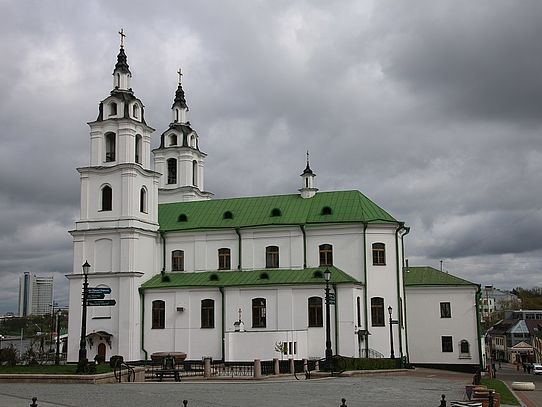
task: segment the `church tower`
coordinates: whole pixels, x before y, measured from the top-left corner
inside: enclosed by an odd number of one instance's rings
[[[206,154],[199,149],[199,136],[191,127],[188,117],[188,108],[181,81],[182,75],[181,70],[178,70],[179,80],[173,104],[171,108],[172,114],[172,121],[167,129],[161,136],[159,148],[153,150],[155,162],[155,168],[157,172],[161,173],[159,195],[159,203],[167,203],[210,199],[214,194],[204,191],[204,162]]]
[[[69,334],[71,338],[78,338],[81,325],[81,305],[82,263],[90,262],[89,287],[102,287],[107,294],[104,299],[115,300],[114,306],[89,306],[87,322],[87,352],[89,361],[97,354],[106,353],[106,361],[111,355],[120,354],[127,360],[141,360],[140,337],[140,299],[137,287],[158,270],[156,249],[159,239],[158,226],[158,189],[160,174],[151,169],[151,135],[154,130],[145,123],[144,104],[135,96],[130,84],[132,76],[124,48],[124,34],[121,29],[121,44],[113,74],[113,88],[108,96],[100,102],[97,120],[90,122],[90,166],[80,168],[81,200],[80,218],[71,234],[74,240],[74,255],[73,274],[68,276],[70,283],[70,299]],[[79,340],[70,340],[68,350],[68,361],[77,360]]]

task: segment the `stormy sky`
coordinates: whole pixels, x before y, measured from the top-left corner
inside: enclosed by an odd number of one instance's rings
[[[482,285],[491,284],[504,289],[541,286],[542,254],[542,2],[536,1],[342,1],[170,1],[148,2],[120,1],[0,1],[0,312],[17,311],[18,275],[25,271],[55,276],[55,301],[67,305],[67,281],[64,275],[72,271],[72,242],[69,233],[79,215],[79,180],[76,167],[89,165],[89,129],[86,123],[97,118],[98,104],[112,90],[112,73],[119,47],[119,28],[124,28],[133,89],[145,105],[147,123],[156,129],[153,146],[170,122],[170,109],[177,83],[177,70],[181,66],[191,122],[200,137],[200,148],[207,153],[205,187],[219,198],[239,196],[295,193],[300,186],[307,148],[319,190],[358,189],[412,228],[404,244],[411,265],[442,266],[451,273]]]

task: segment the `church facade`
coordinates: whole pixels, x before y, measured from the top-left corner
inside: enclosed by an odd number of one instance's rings
[[[151,150],[151,134],[155,131],[145,121],[145,107],[130,88],[131,74],[122,44],[113,73],[113,90],[99,105],[98,119],[90,123],[90,166],[79,168],[81,185],[81,213],[72,234],[74,245],[73,273],[67,276],[70,284],[68,362],[77,362],[81,324],[82,263],[90,263],[89,286],[103,288],[115,306],[88,306],[87,338],[87,357],[121,355],[128,361],[147,359],[153,352],[185,352],[188,360],[206,357],[229,361],[280,358],[320,358],[324,357],[326,328],[325,277],[329,270],[331,339],[333,354],[358,357],[390,356],[390,330],[398,357],[406,356],[404,266],[403,239],[410,229],[358,191],[318,192],[308,158],[300,179],[300,190],[284,195],[215,199],[204,187],[205,154],[200,148],[200,137],[188,121],[188,108],[180,78],[171,109],[172,121],[160,136],[158,148]]]

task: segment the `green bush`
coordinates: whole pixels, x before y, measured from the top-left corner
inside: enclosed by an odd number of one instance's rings
[[[399,367],[399,359],[375,358],[356,358],[342,357],[342,361],[337,361],[339,369],[348,371],[353,370],[374,370],[391,369],[395,369]]]
[[[120,366],[123,362],[123,356],[119,355],[113,355],[115,356],[111,356],[109,364],[110,364],[110,367],[115,368]]]
[[[76,372],[78,374],[96,374],[96,366],[95,362],[89,363],[88,359],[82,359],[82,360],[78,362]]]

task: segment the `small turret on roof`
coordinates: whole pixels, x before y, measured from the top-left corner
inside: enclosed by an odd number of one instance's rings
[[[302,187],[299,191],[302,198],[311,198],[317,193],[318,189],[314,187],[314,177],[316,176],[310,167],[309,158],[309,153],[307,150],[306,155],[306,167],[301,175],[302,179]]]

